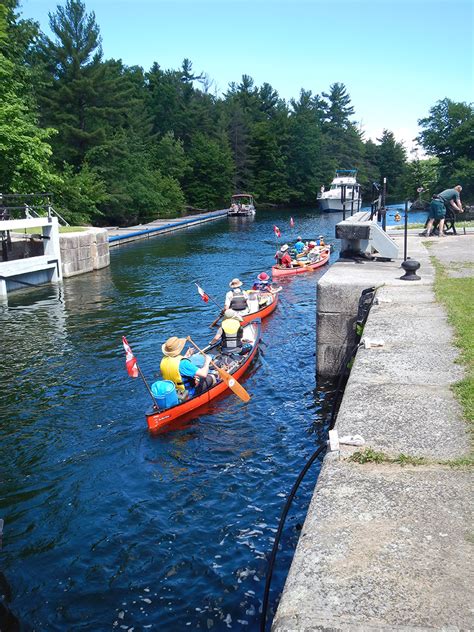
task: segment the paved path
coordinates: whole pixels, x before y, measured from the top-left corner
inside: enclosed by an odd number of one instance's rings
[[[434,272],[429,255],[435,255],[443,264],[472,263],[473,236],[460,235],[434,240],[429,250],[418,237],[410,237],[410,256],[420,261],[422,281],[400,282],[399,262],[384,265],[386,285],[377,292],[379,302],[372,308],[363,336],[384,341],[383,347],[359,348],[336,423],[339,436],[361,434],[369,447],[393,459],[402,455],[426,458],[427,463],[415,466],[389,462],[359,464],[348,459],[358,448],[347,446],[326,456],[272,628],[273,632],[386,631],[413,632],[474,630],[474,573],[472,551],[472,470],[442,463],[466,457],[470,452],[470,441],[462,413],[450,387],[463,376],[444,309],[436,302],[432,288]],[[383,268],[377,267],[375,275],[378,280]],[[472,266],[462,268],[473,274]]]

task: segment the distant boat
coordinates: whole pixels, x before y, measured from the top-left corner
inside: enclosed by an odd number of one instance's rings
[[[256,214],[256,210],[254,204],[253,196],[249,194],[234,194],[231,199],[231,203],[227,213],[229,217],[253,216]]]
[[[322,211],[335,211],[358,212],[362,204],[362,199],[359,185],[356,180],[357,174],[357,170],[336,170],[335,176],[331,183],[329,190],[325,191],[323,187],[318,198],[319,204]]]

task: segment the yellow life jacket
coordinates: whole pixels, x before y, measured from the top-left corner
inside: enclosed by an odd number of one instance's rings
[[[240,347],[240,342],[242,338],[243,332],[239,321],[233,318],[229,318],[222,321],[223,339],[223,347],[229,349],[234,349]]]
[[[179,363],[183,358],[182,354],[177,356],[173,357],[164,356],[161,361],[160,368],[162,375],[165,380],[170,380],[174,382],[178,390],[185,390],[182,377],[179,371]]]

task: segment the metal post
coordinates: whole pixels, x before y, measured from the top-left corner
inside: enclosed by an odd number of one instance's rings
[[[354,200],[355,186],[354,184],[352,187],[351,204],[351,217],[353,214]]]
[[[385,177],[383,178],[382,199],[382,207],[383,211],[382,218],[382,228],[385,233],[386,231],[386,186],[387,178]]]
[[[405,203],[404,224],[404,261],[408,260],[407,259],[407,236],[408,216],[408,200],[406,200]]]
[[[346,210],[345,206],[346,196],[346,185],[342,184],[341,185],[341,202],[343,210],[343,220],[347,219],[346,218]]]

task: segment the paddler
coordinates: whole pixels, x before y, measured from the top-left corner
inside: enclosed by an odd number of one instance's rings
[[[292,268],[292,260],[290,255],[288,252],[289,247],[288,244],[283,244],[275,256],[277,260],[277,265],[282,268]]]
[[[301,236],[298,236],[297,240],[294,245],[294,249],[296,252],[297,257],[303,254],[307,249],[306,245],[303,241]]]
[[[225,309],[230,309],[241,312],[249,309],[247,298],[242,288],[243,283],[237,278],[233,278],[229,284],[231,289],[227,293],[225,299]]]
[[[189,359],[193,354],[193,350],[189,348],[183,356],[182,352],[187,339],[174,336],[169,338],[162,346],[163,357],[160,364],[160,369],[164,379],[172,381],[176,386],[178,397],[183,400],[197,396],[201,394],[213,386],[216,382],[216,377],[209,373],[210,361],[211,357],[205,354],[203,367],[199,367]]]
[[[221,323],[221,326],[211,342],[211,345],[221,339],[221,351],[224,353],[240,352],[242,348],[243,329],[241,326],[243,319],[237,312],[231,309],[227,309],[224,314],[224,317]]]

